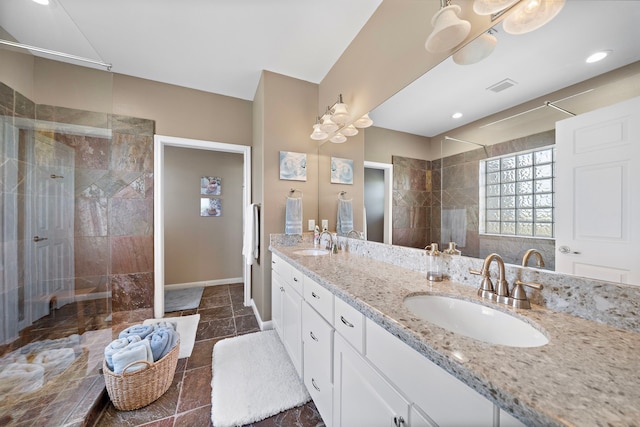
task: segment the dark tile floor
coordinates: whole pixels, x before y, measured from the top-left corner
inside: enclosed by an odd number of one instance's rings
[[[169,390],[159,399],[148,406],[134,411],[117,411],[109,401],[97,423],[96,427],[126,426],[165,427],[201,427],[212,426],[211,415],[212,350],[215,343],[224,338],[259,331],[259,327],[251,308],[243,306],[243,284],[206,287],[198,309],[168,314],[178,316],[200,313],[200,319],[193,351],[191,357],[179,360],[173,382]],[[325,426],[311,401],[306,405],[283,412],[265,420],[250,425],[249,427],[320,427]]]

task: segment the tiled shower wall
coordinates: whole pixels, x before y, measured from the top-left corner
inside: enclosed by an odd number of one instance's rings
[[[397,156],[391,156],[394,167],[393,198],[393,244],[408,247],[422,248],[433,242],[440,242],[441,249],[445,249],[449,241],[449,236],[441,236],[442,211],[453,210],[464,210],[465,217],[464,246],[458,242],[458,247],[465,256],[483,258],[490,253],[497,252],[509,263],[520,264],[523,255],[529,248],[536,248],[542,253],[547,269],[555,270],[555,243],[553,239],[519,238],[479,235],[479,161],[488,158],[551,145],[555,143],[555,131],[549,131],[489,146],[486,151],[482,148],[432,161],[421,160]]]
[[[153,313],[153,144],[154,122],[150,120],[36,104],[0,82],[0,114],[9,117],[33,119],[57,123],[68,123],[112,130],[111,137],[98,137],[51,131],[38,132],[75,149],[75,218],[74,222],[75,268],[75,290],[91,289],[94,293],[111,291],[111,311],[115,323],[128,323],[151,317]],[[8,159],[2,158],[0,165],[4,165]]]

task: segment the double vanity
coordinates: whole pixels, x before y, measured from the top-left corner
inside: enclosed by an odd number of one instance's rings
[[[635,425],[640,418],[640,335],[636,330],[570,314],[567,309],[553,309],[548,306],[571,304],[571,297],[563,298],[553,295],[554,285],[545,284],[546,297],[528,289],[532,302],[531,309],[517,309],[480,298],[477,291],[481,280],[468,272],[471,267],[478,269],[483,261],[464,257],[450,257],[447,263],[450,281],[428,283],[419,263],[424,261],[423,251],[345,238],[346,249],[335,254],[314,246],[304,237],[272,235],[272,316],[274,325],[326,424],[330,426],[512,426]],[[619,295],[636,296],[635,287],[623,288]]]

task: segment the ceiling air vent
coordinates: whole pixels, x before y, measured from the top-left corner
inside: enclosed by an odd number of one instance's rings
[[[487,88],[487,90],[497,93],[509,88],[517,84],[516,82],[508,78],[507,78]]]

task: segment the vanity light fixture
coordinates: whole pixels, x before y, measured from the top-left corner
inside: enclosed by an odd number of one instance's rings
[[[454,62],[459,65],[470,65],[479,62],[489,56],[493,51],[497,43],[497,38],[492,34],[497,31],[491,28],[489,31],[481,35],[454,53],[452,56]]]
[[[601,51],[591,54],[586,60],[587,63],[593,63],[598,62],[602,60],[612,53],[612,51],[610,50],[603,50],[605,51]]]
[[[340,94],[337,101],[331,107],[327,107],[326,111],[322,117],[318,117],[314,125],[312,134],[310,135],[311,139],[318,141],[324,141],[328,140],[334,143],[341,143],[345,142],[348,136],[353,136],[359,133],[358,128],[366,128],[373,124],[367,113],[352,123],[349,123],[351,116],[347,105],[343,101],[342,94]]]
[[[541,27],[553,19],[561,10],[565,4],[565,0],[523,0],[521,4],[517,5],[513,11],[502,23],[504,31],[510,34],[518,35],[533,31]]]
[[[475,0],[473,5],[473,9],[476,14],[483,15],[489,15],[496,14],[508,8],[514,4],[518,2],[518,0]]]
[[[433,16],[431,21],[434,28],[425,43],[425,49],[432,53],[444,52],[453,49],[463,41],[470,34],[471,25],[468,21],[460,19],[457,15],[462,11],[459,5],[451,5],[451,0],[441,0],[441,9]]]

